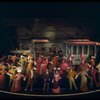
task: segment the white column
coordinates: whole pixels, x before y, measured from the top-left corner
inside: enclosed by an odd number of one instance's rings
[[[66,58],[67,56],[67,43],[66,45]]]
[[[90,49],[88,44],[88,50],[87,54],[89,55],[89,49]]]
[[[76,45],[76,55],[78,55],[78,50],[79,48],[78,47],[80,46]]]

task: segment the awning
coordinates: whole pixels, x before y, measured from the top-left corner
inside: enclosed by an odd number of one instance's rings
[[[45,42],[43,43],[48,42],[50,41],[46,39],[33,39],[32,42]]]
[[[87,39],[74,39],[72,40],[73,39],[65,41],[66,44],[75,45],[93,45],[100,46],[100,43],[99,42],[91,41]]]
[[[29,50],[13,50],[9,52],[14,53],[18,53],[21,54],[19,53],[26,54],[31,53],[31,51]]]

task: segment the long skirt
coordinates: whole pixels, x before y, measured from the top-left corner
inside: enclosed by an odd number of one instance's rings
[[[87,79],[84,78],[84,80],[81,80],[80,90],[84,92],[88,91],[87,83]]]
[[[53,89],[53,93],[57,94],[60,93],[60,87],[59,87],[55,89]]]
[[[15,80],[17,79],[13,80],[12,86],[11,89],[12,92],[19,92],[21,89],[21,85],[20,80]]]
[[[53,89],[53,93],[57,94],[60,93],[60,87],[58,83],[59,82],[54,82]]]

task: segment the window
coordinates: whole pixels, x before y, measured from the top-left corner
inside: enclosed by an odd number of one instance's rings
[[[78,54],[82,54],[82,46],[78,46]]]
[[[43,46],[42,51],[45,51],[45,47],[44,48]]]
[[[71,51],[71,47],[72,46],[68,45],[66,47],[66,54],[69,55]]]
[[[35,46],[34,51],[38,51],[38,48],[36,47]]]
[[[53,48],[49,48],[49,52],[53,52]]]
[[[88,52],[88,46],[84,46],[84,54],[87,54]]]
[[[89,53],[90,55],[94,55],[94,46],[90,46],[89,49]]]
[[[76,54],[77,52],[77,46],[73,46],[73,54]]]

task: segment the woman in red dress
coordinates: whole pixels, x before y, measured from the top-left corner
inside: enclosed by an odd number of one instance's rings
[[[18,69],[14,77],[13,82],[11,87],[11,91],[14,92],[20,92],[22,90],[21,83],[21,79],[25,77],[21,74],[21,70],[19,69]]]
[[[53,85],[53,93],[57,94],[61,92],[60,91],[59,81],[61,78],[58,70],[56,70],[54,74]],[[58,67],[58,69],[59,69],[59,68]]]

